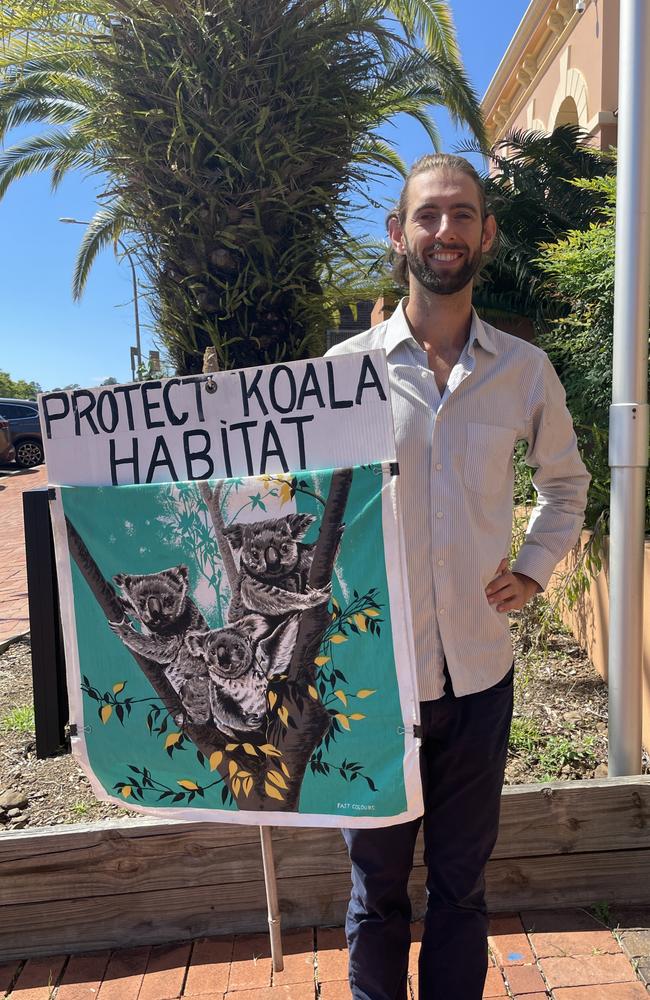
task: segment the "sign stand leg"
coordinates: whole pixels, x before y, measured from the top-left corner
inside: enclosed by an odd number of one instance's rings
[[[273,970],[278,973],[284,969],[281,934],[281,918],[278,901],[276,877],[273,854],[271,827],[261,826],[260,831],[264,874],[268,914],[269,929]]]

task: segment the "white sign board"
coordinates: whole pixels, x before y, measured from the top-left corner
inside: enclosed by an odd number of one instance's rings
[[[117,485],[227,478],[310,469],[333,468],[395,460],[394,437],[385,351],[372,352],[170,379],[48,393],[39,397],[48,471],[51,483],[73,485]]]

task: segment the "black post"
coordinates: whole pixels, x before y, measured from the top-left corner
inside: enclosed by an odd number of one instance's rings
[[[65,742],[65,725],[68,720],[68,703],[66,685],[64,651],[61,627],[56,569],[47,488],[24,492],[23,504],[31,647],[36,743],[37,758],[51,757],[60,752]]]

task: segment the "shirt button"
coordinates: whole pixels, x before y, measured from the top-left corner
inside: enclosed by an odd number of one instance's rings
[[[428,370],[422,369],[421,372],[421,377],[426,379],[427,378],[429,374]]]
[[[441,615],[445,615],[446,613],[446,609],[442,608],[441,607],[438,611],[438,614]]]
[[[443,567],[444,565],[444,560],[440,559],[436,562],[439,567]]]
[[[436,463],[435,465],[435,469],[438,471],[442,470],[442,464],[440,463]]]
[[[437,511],[436,514],[436,518],[440,519],[443,518],[444,515],[442,511]]]

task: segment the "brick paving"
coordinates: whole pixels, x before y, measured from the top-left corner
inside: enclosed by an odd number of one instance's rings
[[[231,1000],[351,1000],[347,977],[347,953],[343,928],[311,928],[283,933],[285,967],[283,973],[273,973],[268,938],[264,933],[198,939],[194,941],[65,957],[37,958],[0,965],[0,996],[18,1000]],[[630,948],[646,956],[649,933],[635,923],[619,926],[613,934],[584,910],[532,911],[493,918],[489,931],[490,962],[483,996],[489,1000],[648,1000],[648,991],[636,974],[636,966],[620,943],[628,933]],[[417,962],[423,925],[414,923],[409,969],[409,989],[411,1000],[418,1000]]]
[[[27,632],[29,628],[26,570],[25,564],[22,495],[24,491],[48,485],[45,465],[34,468],[9,474],[4,468],[0,470],[0,646],[9,639]]]

